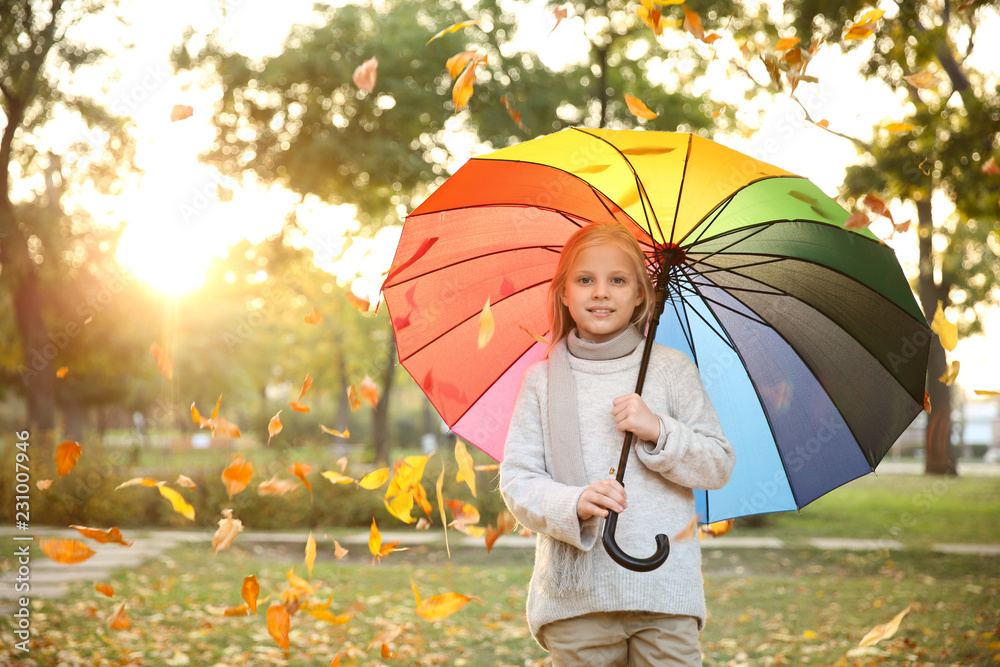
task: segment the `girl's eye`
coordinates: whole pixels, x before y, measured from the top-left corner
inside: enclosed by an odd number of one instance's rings
[[[628,281],[623,277],[614,277],[611,281],[615,284],[624,284]]]
[[[577,281],[581,284],[587,284],[591,281],[589,277],[580,277]]]

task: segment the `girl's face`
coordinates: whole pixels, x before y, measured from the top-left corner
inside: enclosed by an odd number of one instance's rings
[[[567,307],[581,338],[598,343],[613,339],[629,325],[635,309],[642,302],[643,295],[630,256],[613,242],[588,247],[580,251],[569,269],[565,290],[560,300]]]

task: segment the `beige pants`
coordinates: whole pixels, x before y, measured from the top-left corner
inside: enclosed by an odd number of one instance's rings
[[[697,621],[694,617],[642,612],[597,612],[546,624],[539,629],[540,644],[549,650],[554,667],[689,667],[702,665]]]

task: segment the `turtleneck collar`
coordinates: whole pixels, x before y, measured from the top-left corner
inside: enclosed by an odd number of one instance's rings
[[[632,353],[643,340],[643,336],[635,326],[629,326],[613,339],[601,343],[597,343],[580,338],[576,328],[570,331],[566,338],[568,350],[574,357],[591,360],[608,360],[624,357]]]

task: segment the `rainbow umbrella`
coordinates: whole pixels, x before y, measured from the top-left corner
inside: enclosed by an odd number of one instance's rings
[[[872,472],[899,435],[923,408],[926,366],[931,334],[892,250],[869,231],[843,228],[849,214],[808,180],[693,134],[572,128],[471,159],[407,217],[392,267],[383,288],[401,361],[454,432],[500,461],[521,374],[546,351],[548,286],[564,241],[588,222],[619,220],[631,229],[646,250],[648,268],[657,287],[659,315],[651,325],[649,339],[683,351],[698,365],[703,383],[737,455],[731,481],[721,490],[695,491],[700,518],[704,523],[740,516],[797,509],[849,481]],[[638,559],[614,551],[614,513],[606,524],[605,543],[615,560],[634,569],[653,569],[670,547],[659,542],[656,559]],[[488,301],[495,323],[495,337],[478,350],[479,319]],[[621,482],[629,459],[631,439],[626,437],[616,470]]]

